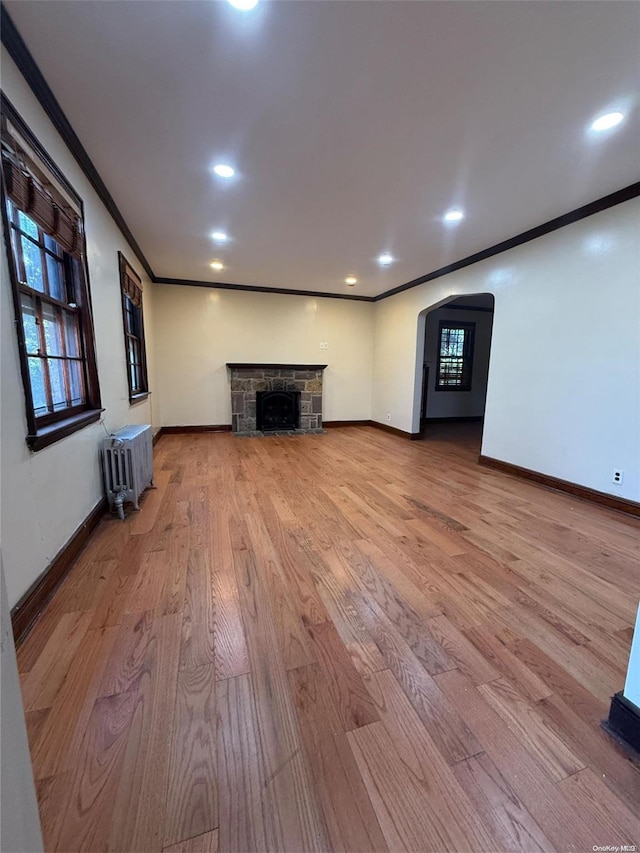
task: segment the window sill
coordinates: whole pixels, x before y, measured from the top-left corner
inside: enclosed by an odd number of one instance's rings
[[[86,411],[42,428],[36,431],[36,433],[27,435],[26,440],[30,449],[35,452],[40,450],[82,429],[86,426],[99,420],[102,412],[101,409]]]
[[[151,392],[147,391],[133,395],[129,397],[130,405],[134,405],[141,402],[145,401],[150,396]]]

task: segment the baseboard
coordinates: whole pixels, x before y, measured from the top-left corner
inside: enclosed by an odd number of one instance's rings
[[[345,420],[323,421],[322,426],[325,428],[332,428],[356,426],[371,426],[373,421],[366,419],[364,420]]]
[[[429,424],[448,423],[459,423],[481,422],[484,420],[484,416],[465,416],[443,417],[429,418],[423,419],[423,423],[427,425]]]
[[[608,719],[603,722],[603,728],[616,739],[640,754],[640,711],[635,705],[625,698],[622,692],[618,692],[612,697]]]
[[[479,464],[532,481],[552,489],[567,493],[577,498],[589,501],[633,516],[640,517],[640,504],[629,500],[604,493],[548,475],[499,460],[481,454],[479,458]]]
[[[323,428],[334,428],[350,426],[371,426],[385,431],[403,438],[414,440],[418,440],[422,437],[421,433],[409,433],[386,424],[370,420],[334,421],[322,421]],[[154,444],[162,435],[177,434],[184,434],[214,432],[230,432],[232,429],[231,425],[176,425],[174,426],[163,426],[154,437]]]
[[[163,432],[163,428],[161,426],[153,435],[152,443],[154,447],[155,446],[162,436]]]
[[[384,423],[371,420],[370,425],[374,427],[406,439],[415,440],[420,440],[422,436],[421,432],[415,433],[409,433]]]
[[[85,545],[107,509],[107,500],[103,497],[72,535],[67,543],[44,571],[21,598],[11,611],[12,628],[16,645],[22,642],[45,606],[72,567],[76,558]]]
[[[221,424],[219,425],[185,425],[163,426],[161,430],[162,435],[177,434],[187,434],[213,432],[231,432],[232,428],[231,424]]]

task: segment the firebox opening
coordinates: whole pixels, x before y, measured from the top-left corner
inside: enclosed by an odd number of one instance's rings
[[[256,396],[256,424],[257,430],[262,431],[286,430],[299,429],[300,425],[300,391],[257,391]]]

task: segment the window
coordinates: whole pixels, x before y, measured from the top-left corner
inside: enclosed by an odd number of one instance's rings
[[[121,253],[117,253],[119,257],[120,279],[122,297],[125,349],[130,402],[134,403],[147,398],[149,393],[147,372],[142,300],[142,286],[140,278]]]
[[[436,383],[436,391],[471,391],[471,385],[475,323],[457,323],[446,321],[440,321],[438,357]]]
[[[95,359],[92,318],[84,257],[82,203],[7,101],[2,98],[2,143],[3,217],[17,323],[18,342],[25,396],[29,447],[38,450],[98,419],[100,415],[100,399]]]

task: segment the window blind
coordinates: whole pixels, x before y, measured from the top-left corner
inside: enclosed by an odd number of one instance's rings
[[[45,187],[28,171],[28,164],[18,162],[16,154],[3,145],[2,154],[2,168],[7,196],[15,203],[17,207],[34,220],[44,231],[55,239],[66,252],[77,257],[81,256],[82,246],[80,221],[73,211],[54,196],[55,190]]]

